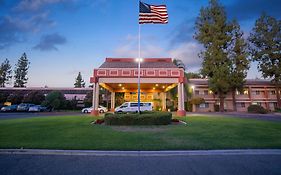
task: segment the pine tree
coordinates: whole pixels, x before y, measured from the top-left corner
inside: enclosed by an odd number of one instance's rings
[[[250,60],[249,62],[248,55],[249,55],[247,49],[248,47],[246,42],[243,37],[243,32],[241,32],[239,24],[235,21],[233,23],[232,38],[232,40],[229,51],[229,55],[232,62],[231,69],[231,75],[229,80],[230,86],[232,92],[233,108],[234,111],[237,111],[236,102],[236,98],[235,93],[237,90],[242,92],[245,81],[249,67]]]
[[[260,18],[256,22],[254,27],[250,35],[249,40],[251,43],[251,55],[253,60],[258,62],[258,68],[262,73],[263,78],[271,78],[273,83],[276,85],[278,107],[281,108],[280,92],[281,86],[281,20],[278,20],[273,17],[269,16],[263,13]]]
[[[23,54],[15,66],[16,66],[14,72],[15,76],[14,74],[15,81],[14,84],[14,87],[25,87],[25,85],[27,82],[28,78],[27,76],[30,62],[29,62],[27,58],[26,53],[23,53]]]
[[[226,93],[230,90],[230,86],[229,81],[231,69],[231,61],[228,56],[228,47],[231,41],[231,37],[230,34],[232,30],[233,26],[227,20],[226,14],[223,6],[220,5],[217,0],[211,0],[208,7],[204,8],[204,7],[200,10],[200,14],[196,20],[196,28],[195,39],[199,41],[204,46],[204,50],[200,54],[200,56],[203,60],[201,72],[203,76],[207,76],[209,80],[209,86],[212,91],[218,94],[220,101],[220,111],[224,112],[224,100]]]
[[[85,87],[85,83],[83,79],[82,78],[81,72],[79,72],[74,84],[75,88],[84,88]]]
[[[10,64],[8,59],[4,59],[6,60],[1,64],[0,69],[0,87],[5,87],[5,83],[6,85],[12,77],[11,73],[12,73],[11,65]]]

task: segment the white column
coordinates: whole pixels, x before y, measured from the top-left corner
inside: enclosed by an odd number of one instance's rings
[[[181,89],[182,91],[181,96],[182,94],[181,102],[182,110],[185,110],[184,99],[185,94],[184,91],[184,85],[185,84],[181,83]]]
[[[111,109],[115,109],[115,92],[111,92]]]
[[[95,105],[94,110],[98,110],[99,102],[99,83],[96,83],[96,85],[95,90],[96,88],[95,97]]]
[[[162,111],[166,111],[166,92],[161,92],[162,108]]]
[[[181,100],[182,102],[182,96],[181,83],[178,83],[178,110],[182,110],[182,105]]]
[[[95,101],[96,97],[96,83],[93,83],[93,92],[92,105],[93,109],[95,109],[95,108],[96,104],[95,106],[96,100]]]

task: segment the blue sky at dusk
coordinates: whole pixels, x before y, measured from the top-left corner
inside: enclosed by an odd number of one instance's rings
[[[0,63],[6,58],[10,60],[13,67],[24,51],[26,53],[31,63],[28,75],[29,79],[27,86],[73,87],[75,78],[80,70],[88,86],[89,84],[89,79],[94,69],[100,66],[106,57],[138,57],[138,0],[20,0],[0,0]],[[197,56],[200,51],[201,47],[199,43],[193,39],[195,18],[199,15],[200,7],[208,5],[208,0],[147,0],[143,2],[151,4],[166,4],[168,9],[169,21],[168,25],[159,25],[147,24],[141,26],[141,43],[142,57],[166,57],[177,58],[183,60],[187,67],[187,71],[199,71],[202,60]],[[249,35],[251,29],[254,25],[255,21],[263,11],[275,17],[280,18],[281,14],[281,0],[223,0],[219,1],[225,6],[229,19],[237,19],[240,24],[245,36]],[[248,78],[253,78],[260,77],[255,64],[253,64],[249,72]]]

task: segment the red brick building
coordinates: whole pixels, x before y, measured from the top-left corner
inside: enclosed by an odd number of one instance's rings
[[[262,106],[266,109],[273,111],[277,106],[277,95],[276,87],[268,80],[263,80],[257,79],[259,80],[246,80],[244,87],[242,92],[237,91],[235,94],[236,100],[237,110],[242,112],[247,111],[247,107],[252,104],[257,104]],[[219,100],[218,96],[209,90],[208,83],[208,79],[192,79],[188,81],[193,88],[192,97],[202,97],[206,102],[200,105],[193,106],[193,112],[202,112],[215,111],[216,105],[219,105]],[[227,93],[225,100],[225,109],[228,111],[233,111],[233,102],[232,93]]]
[[[141,64],[140,73],[140,81],[141,101],[148,101],[152,102],[156,98],[160,98],[162,105],[162,110],[165,111],[166,109],[166,93],[170,90],[177,86],[178,90],[178,109],[177,114],[180,116],[184,116],[186,113],[184,107],[184,70],[174,65],[171,58],[145,58]],[[111,110],[114,110],[115,106],[115,92],[124,92],[124,99],[127,101],[137,101],[138,65],[134,58],[106,58],[105,62],[98,68],[94,70],[93,75],[90,80],[91,83],[93,83],[93,107],[96,109],[92,111],[93,116],[98,114],[99,98],[95,98],[99,96],[99,87],[101,86],[111,92]]]

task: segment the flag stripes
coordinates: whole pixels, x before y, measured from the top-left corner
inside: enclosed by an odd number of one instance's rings
[[[140,7],[139,20],[139,24],[153,23],[156,24],[164,24],[168,23],[168,14],[167,10],[166,5],[151,5],[141,2],[140,3]]]

